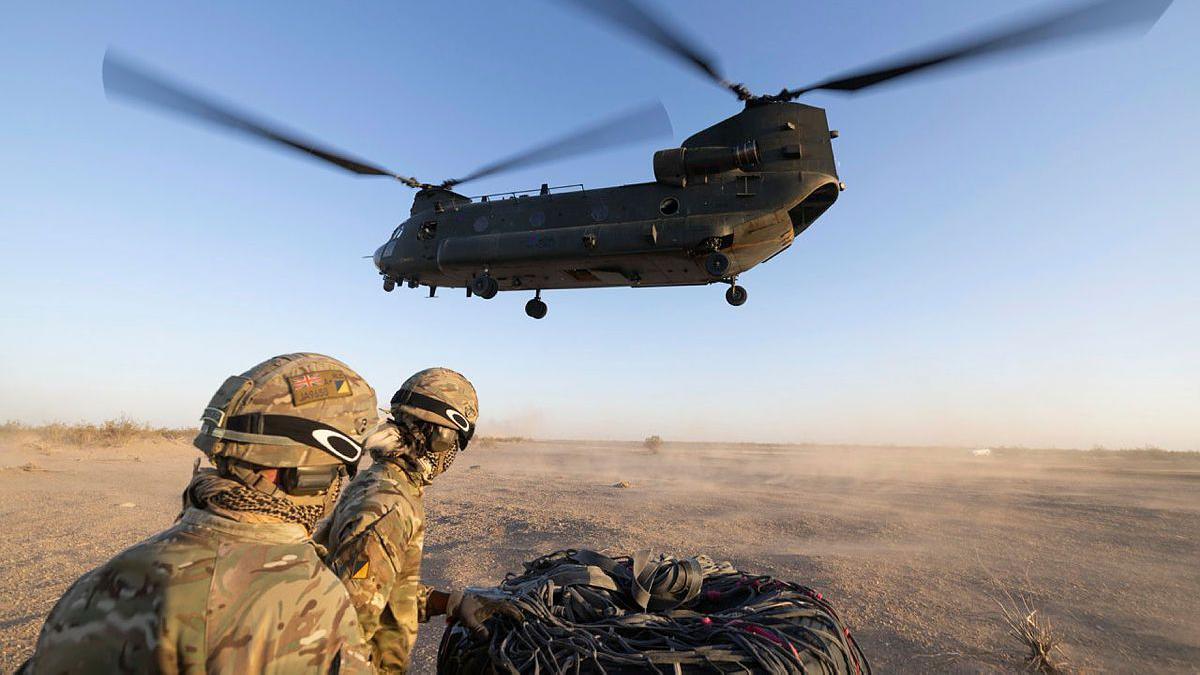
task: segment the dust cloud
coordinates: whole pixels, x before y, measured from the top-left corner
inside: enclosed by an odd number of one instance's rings
[[[977,456],[968,448],[915,448],[668,442],[654,453],[638,442],[584,441],[508,441],[480,438],[427,493],[428,528],[424,577],[436,586],[493,585],[526,560],[559,548],[584,547],[622,554],[642,548],[685,555],[701,553],[732,561],[740,568],[812,585],[833,601],[880,672],[1016,669],[1024,652],[1008,635],[996,602],[1001,589],[1020,592],[1059,627],[1073,663],[1095,670],[1188,672],[1200,659],[1200,570],[1200,454],[1026,451],[997,448],[988,456]],[[173,521],[196,451],[183,439],[139,439],[117,448],[61,446],[18,435],[0,436],[0,515],[6,524],[0,568],[0,669],[10,671],[28,654],[45,614],[67,585],[81,573]],[[523,436],[542,420],[534,409],[487,427],[487,436]],[[421,629],[417,672],[430,672],[443,624],[434,621]]]

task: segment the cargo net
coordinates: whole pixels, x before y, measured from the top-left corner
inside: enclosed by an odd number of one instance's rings
[[[648,552],[613,558],[588,550],[563,550],[526,562],[523,575],[509,574],[499,587],[485,591],[509,599],[524,617],[520,621],[500,613],[487,621],[487,635],[472,633],[459,624],[448,627],[439,646],[438,673],[830,673],[859,675],[871,672],[867,660],[831,605],[819,593],[799,584],[739,572],[727,562],[718,564],[706,556],[682,559],[661,556],[652,559]]]

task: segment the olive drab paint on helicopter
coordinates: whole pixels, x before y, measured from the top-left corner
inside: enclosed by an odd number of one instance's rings
[[[769,103],[754,106],[685,140],[681,151],[662,151],[655,156],[656,182],[595,189],[577,188],[484,201],[432,187],[417,194],[411,216],[377,252],[374,260],[381,273],[392,281],[440,287],[468,287],[477,276],[490,275],[502,290],[534,290],[615,286],[656,286],[705,284],[736,276],[782,251],[838,198],[838,179],[824,110],[796,103]],[[705,270],[704,259],[712,250],[727,254],[731,267],[717,278]]]
[[[668,286],[730,283],[725,299],[734,306],[744,304],[748,293],[736,283],[738,275],[782,252],[837,199],[842,186],[837,174],[825,110],[793,102],[814,91],[852,93],[943,66],[1122,29],[1151,28],[1170,6],[1173,0],[1095,0],[1012,20],[1004,25],[897,56],[855,71],[770,94],[758,94],[724,76],[711,56],[635,0],[568,0],[581,9],[678,59],[743,103],[743,111],[688,138],[679,148],[660,151],[653,156],[654,182],[596,189],[581,186],[472,198],[453,191],[461,183],[664,134],[671,128],[661,103],[637,109],[484,166],[463,177],[430,184],[334,150],[208,98],[106,52],[102,70],[106,91],[312,156],[353,174],[391,178],[418,190],[409,217],[372,256],[386,292],[405,282],[411,287],[466,287],[469,294],[491,299],[501,290],[534,291],[525,312],[539,320],[547,314],[541,290],[614,286]]]

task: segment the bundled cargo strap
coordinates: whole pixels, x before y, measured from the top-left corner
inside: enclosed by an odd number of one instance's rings
[[[487,620],[488,635],[476,635],[456,624],[446,629],[439,649],[438,672],[444,674],[473,673],[821,673],[855,675],[871,673],[867,660],[829,602],[806,586],[738,571],[728,563],[717,564],[705,556],[681,559],[640,552],[631,557],[612,557],[586,550],[563,550],[526,562],[523,575],[509,574],[499,587],[486,592],[506,597],[522,614],[522,621],[501,614]]]

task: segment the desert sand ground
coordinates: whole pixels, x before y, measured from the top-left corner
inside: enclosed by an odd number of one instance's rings
[[[472,447],[428,493],[427,581],[439,585],[492,584],[531,558],[558,548],[588,547],[621,554],[642,547],[681,554],[707,553],[737,566],[814,586],[834,601],[879,672],[995,672],[1021,669],[1022,647],[1007,635],[996,601],[1003,588],[1026,597],[1060,631],[1073,664],[1088,671],[1197,672],[1200,664],[1200,457],[1115,456],[1068,452],[1015,452],[975,458],[967,450],[790,446],[667,444],[655,455],[636,444],[601,442],[515,442]],[[185,440],[145,439],[114,448],[56,446],[19,432],[0,439],[0,670],[10,672],[29,654],[45,615],[70,582],[117,551],[172,523],[196,453]],[[442,625],[435,621],[422,630],[415,671],[431,672]]]

